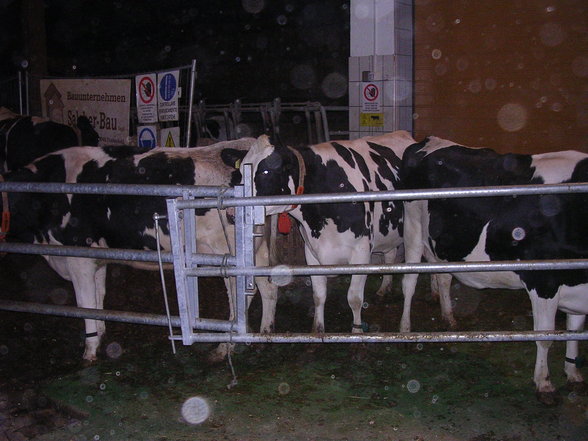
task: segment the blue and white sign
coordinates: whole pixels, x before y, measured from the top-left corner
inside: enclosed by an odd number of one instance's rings
[[[177,121],[179,118],[178,104],[180,91],[179,82],[179,70],[168,72],[158,74],[158,115],[159,121]]]
[[[137,129],[137,142],[139,147],[148,148],[153,148],[157,146],[157,126],[139,126]]]

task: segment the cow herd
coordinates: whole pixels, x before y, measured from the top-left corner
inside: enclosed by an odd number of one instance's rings
[[[333,141],[296,149],[273,142],[266,136],[221,142],[207,147],[180,149],[158,148],[146,151],[131,146],[75,147],[88,143],[64,141],[56,152],[55,142],[42,155],[38,149],[28,163],[11,160],[12,145],[35,146],[35,123],[6,123],[0,111],[0,143],[5,181],[38,182],[208,185],[234,185],[240,183],[239,163],[252,164],[255,195],[288,195],[535,184],[588,182],[588,154],[572,151],[532,155],[498,154],[494,150],[468,147],[431,136],[418,143],[405,131],[346,141]],[[286,213],[296,220],[304,242],[304,252],[308,265],[368,264],[373,254],[383,254],[385,263],[393,263],[404,257],[405,262],[451,262],[561,259],[584,259],[588,257],[588,197],[584,193],[451,199],[288,205],[266,207],[266,215]],[[1,232],[10,240],[59,245],[143,249],[156,250],[154,213],[166,210],[164,197],[11,193],[3,201],[2,212],[10,212],[12,228]],[[452,276],[475,288],[526,289],[531,301],[535,330],[554,331],[557,309],[567,314],[567,330],[582,331],[588,308],[588,270],[473,272],[433,275],[433,281],[440,295],[442,314],[450,325],[455,325],[449,293]],[[78,307],[102,308],[105,294],[106,264],[95,259],[49,256],[45,258],[56,272],[73,283]],[[223,255],[231,249],[231,231],[224,212],[212,209],[198,211],[198,250]],[[534,380],[539,399],[548,404],[556,402],[556,391],[550,380],[547,357],[551,341],[538,341]],[[264,276],[255,280],[264,303],[260,332],[272,332],[278,289]],[[352,332],[362,332],[361,312],[367,275],[353,275],[346,297],[353,314]],[[568,341],[564,369],[569,385],[577,391],[587,390],[580,369],[578,341]],[[315,308],[313,332],[325,333],[324,308],[327,292],[326,276],[311,276]],[[104,322],[87,319],[84,360],[94,361],[105,329]],[[410,309],[418,274],[405,274],[402,284],[404,303],[400,331],[411,331]],[[265,238],[258,238],[256,265],[268,266],[270,252]],[[161,248],[170,251],[169,228],[160,224]],[[29,132],[18,139],[14,127],[28,127]],[[218,348],[216,357],[222,357],[229,348],[225,345]],[[235,292],[227,283],[230,300]]]

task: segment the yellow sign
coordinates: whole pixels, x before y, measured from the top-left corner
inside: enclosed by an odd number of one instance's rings
[[[173,137],[171,132],[169,132],[165,143],[165,147],[174,147],[177,145],[175,145]]]
[[[169,127],[167,128],[161,128],[159,133],[160,137],[158,146],[169,147],[180,147],[180,127]]]
[[[384,113],[360,113],[360,126],[365,127],[384,127]]]

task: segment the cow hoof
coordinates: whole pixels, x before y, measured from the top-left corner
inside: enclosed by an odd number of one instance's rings
[[[588,394],[588,386],[586,382],[582,381],[575,382],[569,381],[568,380],[566,387],[569,391],[582,396],[587,396]]]
[[[554,406],[558,405],[561,401],[561,396],[556,392],[558,391],[548,392],[543,392],[537,391],[536,394],[538,401],[547,406]]]

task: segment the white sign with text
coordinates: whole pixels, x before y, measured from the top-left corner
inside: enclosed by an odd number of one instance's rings
[[[74,126],[79,116],[86,116],[100,137],[99,145],[125,144],[128,140],[129,132],[131,80],[127,79],[42,79],[40,83],[42,100],[42,115],[56,122]]]

